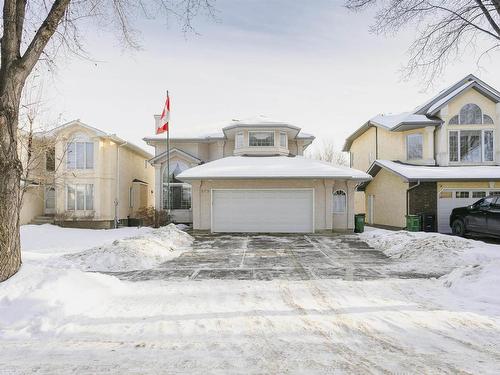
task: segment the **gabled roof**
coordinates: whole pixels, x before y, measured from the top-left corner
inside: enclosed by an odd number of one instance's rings
[[[177,148],[171,148],[169,152],[169,156],[180,155],[186,159],[193,162],[197,163],[201,163],[203,161],[202,160],[188,153]],[[159,161],[165,159],[167,156],[167,151],[165,151],[150,159],[149,162],[150,164],[154,164]]]
[[[372,118],[348,137],[343,147],[343,151],[349,151],[353,141],[365,132],[371,127],[379,127],[391,131],[404,131],[429,126],[437,126],[442,124],[442,120],[436,117],[440,110],[454,98],[470,88],[474,89],[486,96],[496,103],[500,103],[500,92],[496,90],[475,76],[470,74],[441,92],[423,104],[419,106],[412,111],[404,112],[399,114],[379,115]]]
[[[78,119],[68,122],[52,129],[45,131],[36,132],[35,135],[38,137],[43,137],[47,136],[51,137],[55,135],[59,132],[63,130],[71,127],[76,126],[82,127],[94,133],[96,136],[111,140],[116,143],[130,150],[135,152],[148,160],[153,155],[138,146],[119,137],[115,134],[110,134],[103,131],[99,129],[84,123]]]
[[[385,160],[375,160],[367,171],[373,178],[378,174],[381,169],[385,169],[399,176],[408,182],[423,181],[421,182],[432,181],[500,181],[500,166],[450,166],[446,167],[411,165],[393,161]],[[363,191],[367,183],[363,183],[359,189]]]
[[[213,161],[185,170],[176,177],[180,180],[186,181],[200,179],[288,179],[292,178],[299,179],[344,179],[358,181],[364,181],[372,179],[369,175],[361,171],[350,168],[335,166],[329,163],[300,156],[291,157],[289,156],[230,156]]]

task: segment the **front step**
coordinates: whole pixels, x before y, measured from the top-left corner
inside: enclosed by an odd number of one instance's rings
[[[30,224],[38,225],[49,224],[54,224],[54,215],[42,215],[35,217],[31,222]]]

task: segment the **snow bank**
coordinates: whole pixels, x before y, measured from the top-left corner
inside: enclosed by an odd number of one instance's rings
[[[64,228],[49,224],[42,225],[23,225],[20,230],[21,240],[21,247],[24,254],[26,252],[40,254],[57,254],[81,251],[93,247],[109,243],[115,240],[145,234],[151,232],[153,228],[143,227],[139,228],[133,227],[127,227],[115,229],[104,229],[100,230],[88,229]]]
[[[472,242],[477,242],[461,238],[437,233],[412,232],[402,231],[397,232],[385,230],[377,229],[365,232],[361,236],[370,246],[380,249],[389,257],[400,261],[394,266],[409,271],[413,271],[421,273],[443,274],[448,272],[455,267],[466,264],[462,256],[467,251],[473,248]]]
[[[474,300],[485,303],[492,303],[500,305],[500,259],[496,259],[482,264],[476,264],[458,268],[454,270],[449,274],[441,278],[443,285],[449,288],[455,293]]]
[[[69,261],[71,265],[86,271],[125,271],[141,269],[147,269],[155,267],[162,263],[178,256],[189,248],[193,241],[193,237],[177,228],[173,223],[168,226],[152,230],[142,235],[134,237],[116,240],[110,244],[95,247],[78,253],[68,254],[62,257],[65,261]],[[64,265],[68,264],[63,261]]]

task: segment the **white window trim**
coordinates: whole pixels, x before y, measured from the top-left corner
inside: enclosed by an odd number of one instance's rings
[[[286,132],[280,131],[279,134],[279,147],[286,148],[288,148],[288,134]],[[281,138],[283,134],[285,138],[285,145],[281,145]]]
[[[335,214],[345,214],[347,210],[347,203],[348,205],[347,198],[347,193],[345,190],[341,189],[335,189],[332,193],[332,212]],[[344,206],[343,206],[342,210],[339,211],[335,210],[335,206],[334,201],[335,193],[339,192],[340,191],[341,193],[342,191],[345,198]]]
[[[73,212],[94,211],[95,209],[95,188],[94,184],[80,184],[76,183],[78,184],[66,184],[65,187],[65,207],[67,212]],[[84,209],[80,211],[77,207],[77,186],[82,186],[86,187],[87,185],[91,185],[92,187],[92,196],[93,208],[91,209],[87,209],[86,204],[87,206],[86,198],[84,194]],[[68,206],[69,201],[68,192],[68,186],[72,186],[75,192],[74,205],[75,209],[69,209]]]
[[[478,163],[482,163],[491,164],[495,162],[495,144],[496,138],[495,129],[491,128],[485,129],[452,129],[448,130],[448,136],[447,140],[448,146],[448,163],[455,165],[461,164],[468,165],[473,165]],[[481,143],[481,162],[461,162],[461,147],[460,132],[462,131],[480,131],[481,137],[480,135]],[[491,131],[493,134],[493,151],[492,149],[493,156],[493,160],[489,161],[486,161],[485,158],[484,135],[485,131]],[[458,160],[456,161],[451,161],[450,158],[451,151],[450,138],[450,132],[457,132],[457,148],[458,148],[457,152]]]
[[[248,146],[251,147],[275,147],[276,144],[275,133],[274,131],[262,130],[254,130],[252,131],[248,131]],[[253,133],[267,133],[272,134],[273,139],[273,143],[272,145],[264,146],[255,146],[250,144],[250,140],[252,132]]]
[[[235,148],[237,149],[244,148],[245,146],[244,137],[244,133],[242,132],[237,132],[235,138]],[[241,136],[241,143],[242,144],[238,145],[238,141],[237,141],[239,136]]]
[[[93,141],[89,140],[82,140],[76,139],[78,140],[72,140],[71,142],[67,142],[66,147],[66,170],[93,170],[95,166],[95,146]],[[84,143],[83,152],[84,168],[77,168],[77,151],[76,143]],[[87,144],[92,144],[92,168],[87,168],[86,162],[87,158]],[[74,144],[74,154],[73,156],[74,168],[69,168],[68,163],[69,154],[68,151],[70,144]]]
[[[407,134],[406,137],[406,159],[409,160],[421,160],[423,159],[424,149],[424,139],[423,134],[419,133],[413,133],[411,134]],[[422,153],[420,158],[410,158],[409,155],[409,138],[412,137],[416,137],[420,138],[422,146]]]

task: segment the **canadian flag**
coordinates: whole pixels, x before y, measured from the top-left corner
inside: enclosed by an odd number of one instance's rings
[[[157,125],[156,134],[160,134],[169,131],[170,109],[170,99],[168,94],[167,92],[167,97],[163,111],[160,120]]]

